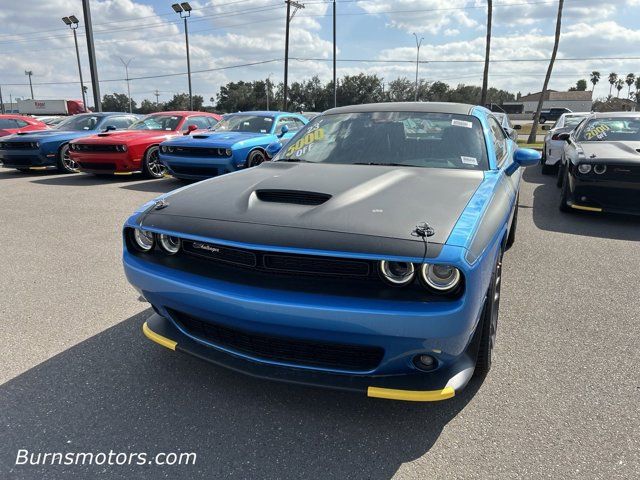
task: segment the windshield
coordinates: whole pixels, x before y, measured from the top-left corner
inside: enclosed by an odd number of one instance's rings
[[[616,117],[592,119],[582,129],[579,134],[578,141],[586,142],[593,141],[629,141],[636,142],[640,141],[640,116],[636,117]]]
[[[151,115],[132,124],[129,128],[131,130],[154,130],[173,131],[177,129],[182,117],[173,115]]]
[[[75,131],[92,130],[96,129],[103,119],[103,117],[95,115],[76,115],[67,118],[56,125],[55,128],[60,130],[71,131]]]
[[[567,127],[574,127],[576,126],[583,121],[586,116],[566,116],[564,120],[564,126]]]
[[[418,112],[370,112],[323,115],[315,118],[293,138],[273,160],[278,161],[296,161],[317,163],[383,165],[438,168],[449,168],[482,170],[489,169],[482,126],[477,118],[465,115]]]
[[[256,133],[270,133],[275,119],[271,117],[252,115],[229,115],[225,117],[213,127],[213,130],[217,132],[226,131],[247,132]]]

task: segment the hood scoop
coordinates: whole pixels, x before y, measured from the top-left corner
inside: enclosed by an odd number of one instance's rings
[[[323,193],[305,191],[273,189],[263,189],[254,191],[258,199],[265,202],[280,203],[294,204],[298,205],[315,206],[323,204],[331,198],[331,195]]]
[[[97,136],[100,137],[106,137],[111,135],[108,133],[98,133]]]
[[[209,138],[209,135],[200,134],[198,135],[192,135],[192,138],[197,139],[205,139]]]

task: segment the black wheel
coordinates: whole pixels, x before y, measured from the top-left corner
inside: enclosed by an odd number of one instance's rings
[[[502,251],[499,251],[498,258],[492,274],[491,282],[483,310],[480,341],[474,376],[483,377],[489,372],[492,362],[492,355],[495,344],[496,338],[499,309],[501,285],[502,263]]]
[[[545,175],[550,175],[556,172],[557,166],[555,165],[549,165],[542,163],[541,173]]]
[[[249,154],[247,161],[247,168],[253,167],[258,165],[266,161],[266,157],[264,153],[259,150],[255,150]]]
[[[158,179],[163,177],[166,172],[166,168],[161,162],[159,156],[159,146],[151,146],[147,151],[143,160],[142,170],[145,177]]]
[[[78,166],[75,161],[70,158],[69,151],[69,144],[65,144],[61,146],[58,152],[58,157],[57,164],[58,170],[62,173],[78,173]]]
[[[564,175],[564,165],[562,161],[562,159],[558,164],[557,174],[556,179],[556,185],[558,188],[562,187]]]
[[[507,250],[511,248],[515,241],[516,232],[518,216],[519,206],[518,208],[519,196],[516,200],[515,210],[511,226],[506,242],[505,247]]]
[[[561,191],[559,207],[559,211],[567,213],[572,211],[568,204],[568,192],[569,188],[568,183],[569,185],[568,174],[565,167],[563,170]]]

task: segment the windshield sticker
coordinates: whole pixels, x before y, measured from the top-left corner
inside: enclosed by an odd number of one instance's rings
[[[176,120],[179,118],[177,116],[173,116],[172,115],[171,120]]]
[[[285,156],[288,157],[294,156],[298,156],[302,155],[308,151],[308,148],[303,151],[303,147],[309,146],[313,143],[321,140],[325,137],[323,128],[318,128],[313,131],[309,132],[303,137],[297,141],[287,149]]]
[[[267,133],[267,130],[265,129],[261,129],[260,132],[263,133]]]
[[[273,120],[271,117],[267,117],[266,116],[265,121],[270,122],[274,121]]]
[[[450,122],[452,126],[456,126],[468,128],[473,128],[473,126],[472,122],[454,119]]]
[[[465,156],[461,156],[461,160],[463,164],[478,166],[478,160],[474,157]]]
[[[590,129],[585,132],[585,136],[586,140],[591,140],[595,138],[599,139],[603,139],[607,137],[608,131],[610,131],[609,125],[605,124],[600,124]]]

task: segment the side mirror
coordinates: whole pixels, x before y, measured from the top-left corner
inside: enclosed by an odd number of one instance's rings
[[[513,155],[513,161],[506,170],[506,175],[512,175],[518,168],[523,167],[527,167],[531,166],[536,165],[541,162],[541,153],[537,150],[526,148],[517,148]]]
[[[185,135],[189,135],[192,132],[198,129],[199,128],[195,125],[191,124],[187,126],[187,130],[185,133]]]
[[[570,133],[564,133],[557,135],[557,139],[560,140],[565,141],[569,141],[570,139]]]
[[[281,128],[281,132],[278,136],[278,137],[282,137],[283,136],[287,133],[288,133],[289,129],[287,125],[283,125]]]
[[[513,129],[516,130],[520,130],[522,129],[522,125],[520,124],[515,124],[514,126],[513,124]]]
[[[106,132],[111,131],[113,131],[117,129],[116,126],[112,125],[107,125],[109,126],[106,126],[104,131]]]
[[[281,142],[277,141],[278,142],[273,142],[268,145],[266,149],[267,155],[270,157],[268,158],[272,158],[283,148],[283,144]]]

